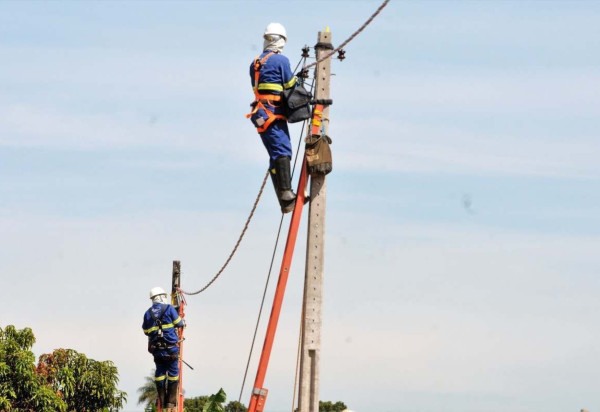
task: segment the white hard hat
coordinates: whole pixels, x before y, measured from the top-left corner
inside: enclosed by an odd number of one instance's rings
[[[150,291],[149,295],[150,299],[154,298],[155,296],[162,295],[167,295],[163,288],[159,287],[153,287]]]
[[[263,36],[265,39],[267,35],[277,35],[282,36],[287,42],[287,35],[285,27],[282,24],[278,23],[271,23],[269,24],[268,24],[264,32]]]

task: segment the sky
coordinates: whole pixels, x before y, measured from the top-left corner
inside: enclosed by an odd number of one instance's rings
[[[463,412],[600,411],[600,331],[597,320],[600,309],[600,138],[600,1],[406,1],[392,0],[377,19],[346,47],[346,60],[332,62],[330,129],[335,169],[327,178],[327,198],[320,398],[344,402],[355,412]],[[149,305],[148,292],[154,286],[170,287],[172,260],[181,260],[183,290],[195,291],[205,285],[223,264],[241,232],[267,168],[267,155],[246,115],[252,98],[247,67],[262,48],[262,31],[272,20],[285,24],[289,39],[284,51],[295,68],[304,45],[314,46],[318,32],[330,26],[334,45],[342,42],[370,16],[380,1],[0,1],[0,279],[3,299],[0,326],[32,327],[37,339],[35,355],[69,347],[97,360],[112,360],[119,369],[120,387],[130,395],[125,411],[140,411],[136,391],[154,367],[141,329],[142,315]],[[272,189],[267,187],[239,251],[221,277],[205,293],[187,298],[185,358],[195,369],[182,372],[187,397],[211,394],[223,386],[230,400],[237,401],[281,215]],[[267,411],[291,411],[303,282],[306,228],[302,227],[265,386],[269,391]],[[273,278],[241,402],[248,403],[275,282]],[[290,125],[294,148],[302,137],[300,124]]]

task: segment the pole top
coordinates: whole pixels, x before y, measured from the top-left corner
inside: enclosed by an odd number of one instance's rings
[[[326,26],[324,31],[325,33],[329,33],[331,31],[329,26]]]

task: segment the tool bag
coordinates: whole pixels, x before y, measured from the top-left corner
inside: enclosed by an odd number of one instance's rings
[[[283,91],[283,97],[285,104],[286,115],[288,123],[294,123],[310,119],[312,110],[311,111],[310,103],[312,96],[310,92],[305,89],[302,83],[297,82],[292,88]]]
[[[330,137],[325,135],[313,135],[305,138],[305,150],[307,162],[307,169],[309,174],[314,175],[326,175],[332,171],[332,155],[330,145],[332,141]]]

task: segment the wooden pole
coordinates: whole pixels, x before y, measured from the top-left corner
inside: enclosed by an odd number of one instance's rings
[[[173,261],[172,278],[172,289],[171,293],[172,299],[172,305],[177,308],[178,306],[178,302],[176,298],[177,290],[180,286],[181,282],[181,265],[180,261],[175,260]]]
[[[310,196],[305,277],[302,324],[302,335],[300,369],[298,408],[299,412],[319,412],[319,387],[320,379],[319,372],[322,318],[322,293],[324,258],[325,215],[326,207],[326,182],[325,175],[311,175]],[[315,99],[330,99],[330,70],[331,58],[316,65],[315,72]],[[317,60],[332,49],[332,34],[328,27],[325,31],[319,32],[317,44],[315,50]],[[329,122],[329,106],[324,106],[320,133],[323,137],[327,133]]]

